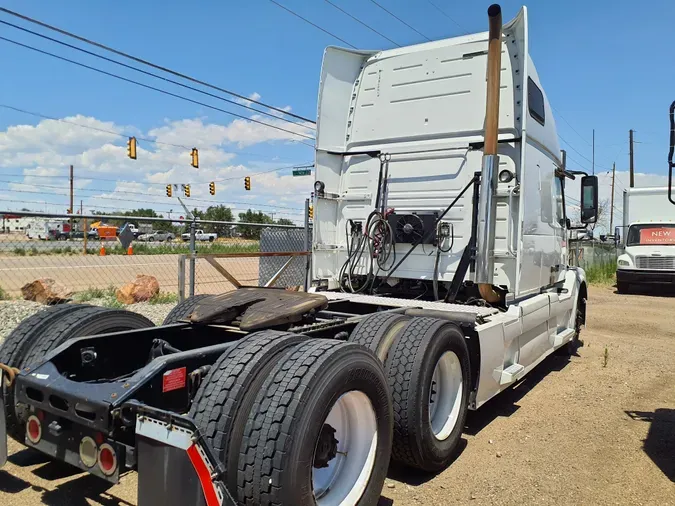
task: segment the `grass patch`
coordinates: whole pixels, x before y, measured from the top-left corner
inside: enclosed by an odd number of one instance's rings
[[[177,294],[169,292],[160,292],[147,301],[151,304],[165,304],[176,303],[178,302],[178,298]]]
[[[94,299],[101,299],[106,298],[115,297],[116,287],[111,285],[106,288],[91,287],[83,291],[74,294],[73,299],[77,302],[86,302],[90,301]]]
[[[103,307],[114,309],[124,309],[127,307],[126,306],[117,300],[114,295],[112,296],[108,296],[104,298],[101,304],[102,308]]]
[[[591,284],[608,285],[613,285],[616,281],[616,265],[613,263],[598,263],[584,268],[588,282]]]
[[[9,300],[10,298],[9,294],[0,286],[0,300]]]

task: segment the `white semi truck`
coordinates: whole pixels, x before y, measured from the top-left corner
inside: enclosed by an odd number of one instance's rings
[[[661,188],[627,188],[623,194],[623,224],[621,236],[621,245],[625,248],[617,260],[617,288],[620,293],[629,292],[632,287],[649,288],[675,288],[675,208],[668,200],[668,187]]]
[[[180,303],[159,328],[135,313],[83,306],[61,305],[28,318],[4,341],[0,353],[7,379],[0,405],[8,436],[113,483],[127,468],[139,471],[138,505],[376,506],[391,459],[417,469],[437,472],[449,464],[456,453],[467,414],[519,380],[555,350],[570,351],[586,318],[587,287],[583,270],[566,265],[565,179],[577,177],[563,167],[552,111],[528,51],[527,10],[502,27],[500,6],[489,7],[489,31],[384,51],[326,50],[321,75],[317,123],[312,282],[309,292],[244,287],[218,296],[197,296]],[[593,223],[597,213],[597,179],[582,177],[582,222]]]

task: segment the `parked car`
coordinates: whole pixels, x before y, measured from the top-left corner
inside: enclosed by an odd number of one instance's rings
[[[160,231],[155,231],[148,233],[139,235],[137,239],[138,241],[147,242],[155,241],[160,242],[171,241],[175,239],[175,234],[170,232]]]
[[[195,241],[205,241],[214,242],[217,237],[217,233],[207,233],[200,229],[195,231]],[[190,233],[182,233],[181,237],[183,241],[190,241]]]
[[[69,238],[72,239],[84,239],[84,232],[82,231],[73,231],[72,233],[71,231]],[[93,240],[98,239],[98,235],[96,231],[94,230],[89,230],[87,233],[87,237],[89,240]]]

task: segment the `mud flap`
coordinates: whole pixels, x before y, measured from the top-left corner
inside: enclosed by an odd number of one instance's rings
[[[202,506],[237,506],[224,485],[221,467],[191,419],[162,411],[145,408],[139,411],[136,422],[138,486],[138,506],[183,506],[187,505]]]
[[[4,391],[4,372],[0,368],[0,469],[6,464],[8,455],[6,423],[6,410],[3,391]]]

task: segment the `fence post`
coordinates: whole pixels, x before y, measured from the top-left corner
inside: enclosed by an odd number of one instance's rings
[[[311,272],[311,249],[309,227],[309,210],[310,200],[306,198],[305,202],[304,221],[305,243],[305,251],[309,253],[306,257],[305,280],[304,287],[306,293],[309,289]]]
[[[189,245],[190,253],[190,263],[189,286],[189,296],[192,297],[195,295],[196,259],[195,257],[196,253],[195,237],[196,235],[196,221],[194,218],[190,225],[190,241]]]
[[[180,255],[178,261],[178,301],[181,302],[185,300],[185,263],[186,255]]]

